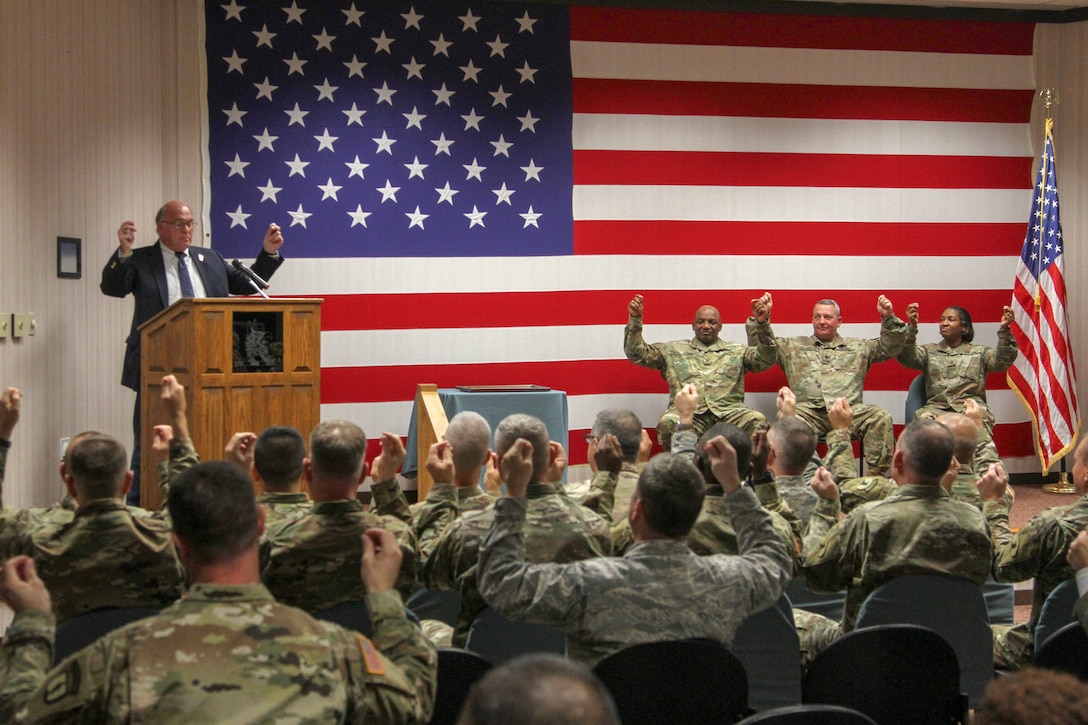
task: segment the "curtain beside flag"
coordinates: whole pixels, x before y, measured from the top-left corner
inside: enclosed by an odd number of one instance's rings
[[[1043,472],[1048,472],[1052,462],[1072,450],[1079,428],[1075,368],[1069,339],[1064,274],[1064,243],[1060,224],[1056,166],[1053,139],[1053,118],[1047,118],[1045,126],[1045,143],[1039,166],[1027,232],[1017,266],[1012,305],[1015,315],[1014,335],[1021,353],[1007,375],[1010,386],[1019,396],[1031,415],[1037,451]]]

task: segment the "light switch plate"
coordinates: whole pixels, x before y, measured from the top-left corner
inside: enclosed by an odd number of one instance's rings
[[[0,339],[6,338],[10,337],[12,332],[11,328],[12,314],[10,313],[0,313]]]
[[[12,320],[12,336],[16,338],[20,338],[28,334],[29,324],[26,313],[14,313]]]
[[[37,326],[38,322],[35,313],[25,313],[28,320],[28,329],[26,334],[30,336],[36,335]]]

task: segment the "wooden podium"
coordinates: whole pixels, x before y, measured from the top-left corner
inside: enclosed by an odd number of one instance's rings
[[[320,299],[201,298],[180,300],[141,325],[141,506],[152,510],[161,507],[157,465],[162,456],[151,450],[153,426],[168,422],[161,401],[161,378],[172,373],[187,390],[187,418],[193,443],[202,461],[222,459],[225,445],[236,431],[259,432],[271,425],[294,426],[306,437],[320,419]]]

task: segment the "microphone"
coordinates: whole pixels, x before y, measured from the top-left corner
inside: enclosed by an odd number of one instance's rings
[[[261,289],[266,289],[270,286],[268,282],[254,272],[238,259],[234,259],[231,263],[232,266],[244,274],[255,284]]]

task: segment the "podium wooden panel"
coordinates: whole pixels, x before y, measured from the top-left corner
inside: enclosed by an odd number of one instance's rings
[[[292,425],[307,437],[320,418],[320,299],[201,298],[180,300],[141,325],[141,505],[151,510],[161,506],[157,466],[162,457],[151,450],[153,426],[168,422],[161,403],[161,379],[172,373],[187,390],[187,416],[194,446],[202,460],[221,460],[225,444],[236,431],[258,432],[271,425]],[[262,372],[234,371],[234,316],[238,313],[279,313],[282,320],[282,372]]]
[[[417,482],[417,492],[418,500],[423,502],[434,482],[433,477],[426,468],[430,447],[442,439],[448,426],[448,419],[437,390],[437,384],[418,384],[415,404],[417,440],[416,451],[418,471]]]

